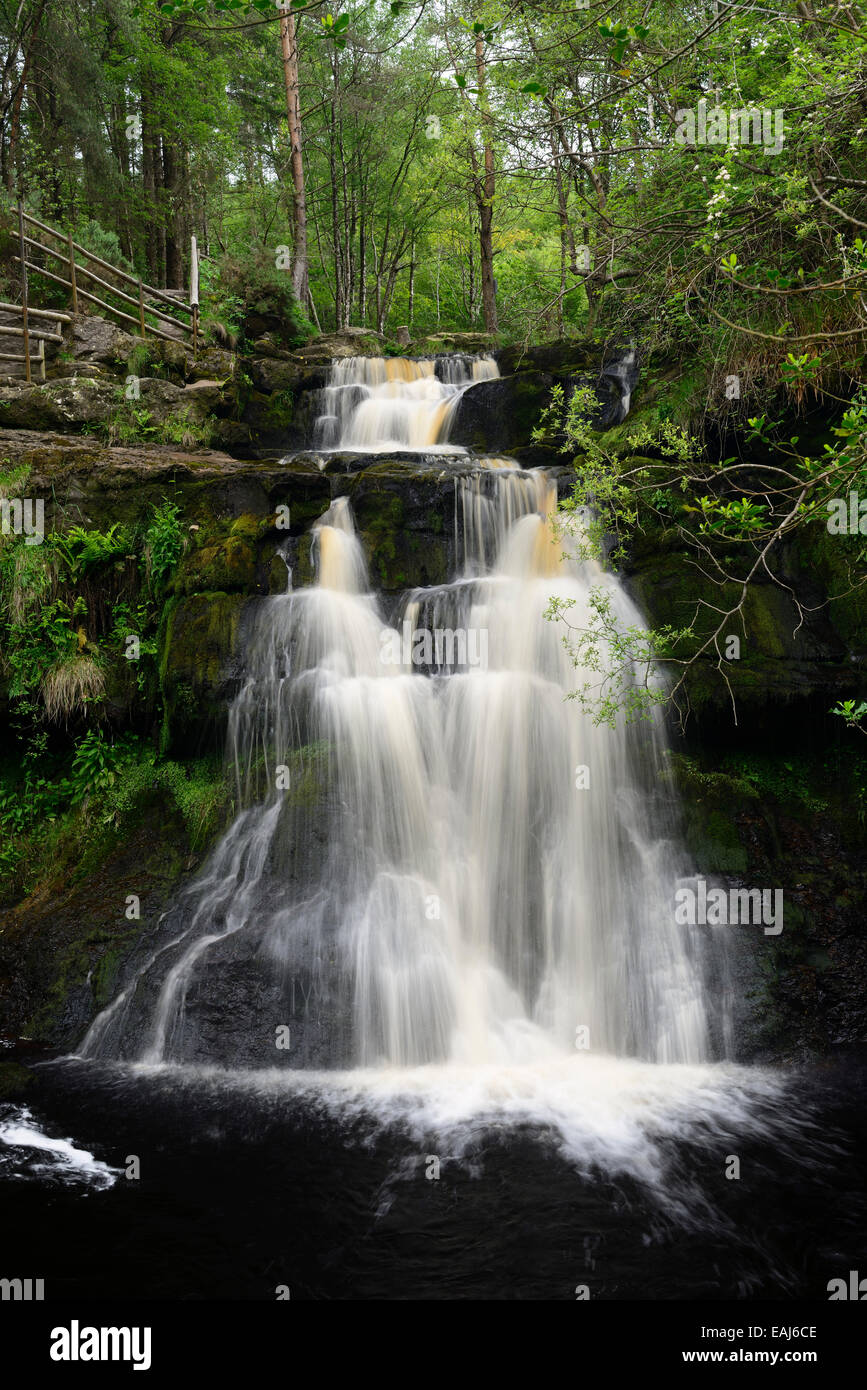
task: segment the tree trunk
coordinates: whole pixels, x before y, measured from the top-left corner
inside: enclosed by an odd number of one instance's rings
[[[171,138],[164,136],[162,154],[163,176],[163,198],[165,213],[165,288],[183,289],[183,191],[181,187],[181,171],[183,167],[183,151],[174,144]]]
[[[498,325],[496,298],[496,287],[493,268],[493,205],[495,193],[495,177],[494,150],[489,142],[490,120],[486,99],[484,49],[484,38],[478,34],[475,43],[476,68],[479,96],[479,105],[482,112],[484,124],[484,177],[477,191],[477,199],[480,221],[479,231],[483,312],[486,332],[496,334]]]
[[[157,140],[147,79],[143,77],[141,95],[142,174],[144,201],[145,258],[148,278],[154,284],[160,284],[162,268],[159,259],[159,250],[157,234]]]
[[[46,0],[41,0],[34,17],[30,36],[25,53],[22,71],[12,109],[8,155],[6,165],[6,187],[9,192],[13,191],[16,169],[17,150],[20,133],[20,118],[21,108],[28,82],[33,54],[37,41],[42,18],[45,8]],[[19,193],[21,192],[19,177]]]
[[[416,243],[415,232],[413,232],[411,242],[408,295],[408,328],[412,331],[414,312],[415,272],[416,266],[415,261]]]
[[[306,199],[302,150],[302,133],[299,91],[297,38],[295,18],[290,10],[281,15],[280,25],[290,149],[292,189],[292,230],[293,236],[292,291],[297,302],[304,308],[309,297]]]

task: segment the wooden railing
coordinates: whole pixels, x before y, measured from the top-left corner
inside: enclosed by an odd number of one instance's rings
[[[18,254],[12,258],[22,266],[22,305],[6,307],[21,309],[27,381],[31,380],[29,362],[29,317],[41,316],[68,322],[70,316],[28,308],[28,270],[69,290],[73,315],[79,313],[79,301],[83,300],[126,324],[131,324],[141,337],[149,336],[191,344],[194,356],[197,352],[199,336],[198,265],[196,238],[192,238],[190,305],[186,306],[178,296],[152,286],[99,257],[74,241],[70,233],[62,233],[29,214],[18,204]],[[81,285],[82,279],[137,310],[135,317]],[[67,272],[64,276],[31,258],[38,254],[52,257]],[[31,228],[61,244],[62,249],[27,235]],[[106,273],[137,292],[132,294],[104,277]],[[34,337],[57,341],[51,334],[33,333]],[[189,323],[176,316],[180,313],[188,314]],[[176,311],[170,314],[162,305],[169,305]],[[97,267],[105,274],[98,274],[92,267]]]
[[[21,316],[22,326],[0,324],[0,335],[22,339],[23,353],[0,353],[0,362],[23,362],[26,382],[32,381],[32,365],[37,364],[40,382],[45,380],[45,342],[62,343],[62,334],[59,330],[59,324],[72,322],[70,315],[54,310],[38,310],[24,304],[23,299],[21,304],[0,301],[0,311]],[[32,346],[34,338],[37,343],[37,351],[33,353]],[[42,319],[49,320],[45,327],[37,321]]]

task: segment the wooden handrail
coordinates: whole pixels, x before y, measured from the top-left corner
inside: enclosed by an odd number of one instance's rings
[[[24,219],[23,203],[19,200],[18,207],[20,261],[22,266],[21,286],[22,306],[22,331],[25,367],[25,378],[27,383],[31,383],[31,365],[28,312],[29,304],[29,296],[25,242]]]
[[[43,317],[53,319],[59,322],[72,323],[72,316],[57,310],[44,310],[38,309],[28,306],[30,318]],[[16,312],[20,313],[22,309],[22,304],[10,303],[0,301],[0,311]]]
[[[139,319],[134,318],[79,287],[77,292],[79,298],[86,299],[127,322],[132,323],[138,330],[140,326]],[[44,268],[27,261],[26,264],[28,268],[66,288],[70,288],[70,282]],[[180,341],[177,337],[149,324],[147,328],[148,333],[168,341],[176,342]],[[20,256],[14,256],[13,260],[20,262]],[[185,333],[191,331],[185,328]]]
[[[69,238],[67,234],[62,234],[25,212],[24,217],[26,221],[62,241],[93,262],[112,272],[127,283],[137,287],[139,282],[138,278],[104,260]],[[186,310],[186,306],[178,303],[176,299],[162,291],[143,282],[143,287],[148,297],[155,297],[178,308]],[[50,246],[41,248],[57,255]],[[67,256],[59,259],[68,260]],[[34,243],[41,246],[41,243]]]
[[[78,314],[78,298],[86,300],[124,323],[133,325],[142,336],[152,335],[165,340],[186,343],[191,338],[194,358],[198,348],[198,258],[196,237],[191,238],[191,286],[189,307],[184,302],[184,291],[171,292],[148,285],[140,279],[105,260],[73,240],[71,232],[62,233],[28,213],[18,199],[18,227],[19,255],[12,257],[22,266],[22,305],[5,305],[7,311],[19,312],[22,316],[25,358],[29,352],[27,277],[28,269],[71,292],[73,314]],[[138,313],[137,318],[79,286],[78,277],[83,276],[115,299],[132,306]],[[79,255],[92,265],[99,266],[120,282],[134,288],[137,294],[132,295],[77,261]],[[54,326],[73,321],[69,315],[47,310],[33,310],[34,316],[55,320]],[[63,252],[51,244],[25,235],[25,226],[37,229],[63,246]],[[68,279],[38,263],[47,256],[54,258],[69,275]],[[190,315],[190,324],[146,300],[170,305],[176,312]],[[145,321],[147,317],[179,330],[178,335]],[[58,336],[43,333],[34,335],[58,342]],[[31,379],[27,361],[27,380]],[[33,262],[29,258],[30,253],[37,257]]]
[[[139,299],[129,295],[124,291],[104,280],[92,271],[83,267],[77,266],[77,272],[98,284],[121,300],[135,307],[139,307]],[[191,326],[160,309],[145,305],[146,311],[162,321],[171,323],[187,333],[191,332]],[[69,259],[53,249],[25,236],[24,240],[28,246],[37,248],[56,258],[65,266],[70,264]],[[71,278],[66,283],[80,293]]]
[[[53,342],[62,343],[63,339],[62,334],[48,332],[36,326],[31,326],[29,330],[29,337],[34,338],[38,337]],[[25,337],[25,329],[4,325],[0,325],[0,335],[13,336],[23,338]],[[32,310],[28,316],[32,318]]]

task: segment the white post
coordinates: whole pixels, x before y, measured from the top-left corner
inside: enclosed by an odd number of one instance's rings
[[[199,311],[199,270],[197,244],[197,237],[192,234],[191,239],[190,288],[190,304],[192,312],[193,346],[193,356],[197,354],[198,325]]]

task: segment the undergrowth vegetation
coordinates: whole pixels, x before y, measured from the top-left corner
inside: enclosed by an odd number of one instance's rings
[[[229,819],[233,804],[231,787],[220,758],[204,758],[185,763],[160,758],[147,739],[128,734],[113,738],[94,726],[77,738],[69,755],[52,754],[44,731],[33,738],[25,760],[23,785],[19,766],[0,766],[0,901],[15,901],[39,884],[62,878],[67,884],[79,881],[100,864],[110,851],[124,841],[150,810],[158,806],[157,827],[176,819],[181,823],[190,853],[199,854]]]
[[[0,673],[5,691],[8,725],[20,752],[17,760],[0,769],[0,865],[5,893],[22,890],[74,846],[81,863],[86,843],[100,844],[127,821],[146,794],[159,792],[181,814],[193,849],[207,837],[213,817],[225,803],[223,775],[204,763],[184,767],[159,760],[145,737],[113,733],[109,718],[112,697],[133,685],[141,719],[158,720],[157,634],[168,585],[185,546],[178,505],[166,498],[136,525],[113,524],[106,532],[81,526],[46,534],[39,545],[28,545],[24,535],[0,538]],[[19,468],[0,475],[0,493],[27,480]]]

